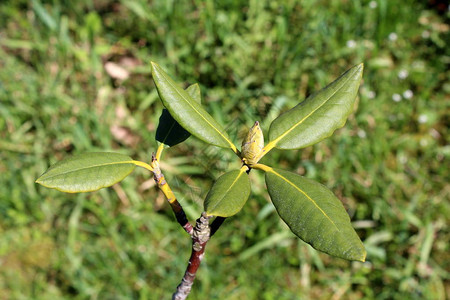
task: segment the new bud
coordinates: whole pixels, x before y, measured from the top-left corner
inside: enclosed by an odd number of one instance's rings
[[[257,120],[253,126],[250,129],[246,137],[242,142],[241,155],[242,161],[246,164],[250,166],[257,163],[261,156],[264,146],[264,140],[263,133],[259,125],[258,121]]]

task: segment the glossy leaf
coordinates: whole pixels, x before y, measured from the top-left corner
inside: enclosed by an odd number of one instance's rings
[[[365,261],[366,253],[364,246],[355,231],[351,225],[349,216],[339,199],[329,190],[324,186],[314,181],[293,173],[277,169],[270,169],[266,174],[266,182],[269,193],[273,203],[279,215],[289,227],[293,233],[316,249],[337,257],[343,258],[349,260]]]
[[[186,90],[186,91],[192,98],[194,100],[198,103],[201,104],[201,92],[200,87],[198,83],[197,83],[190,85]]]
[[[204,203],[204,208],[207,214],[210,215],[224,217],[229,217],[239,212],[247,200],[250,194],[250,180],[245,168],[240,169],[242,170],[235,170],[224,174],[217,179],[207,196]]]
[[[93,191],[110,186],[120,181],[130,174],[134,170],[135,166],[134,161],[128,156],[116,153],[99,152],[97,153],[86,153],[74,156],[60,161],[53,165],[35,181],[45,187],[57,189],[59,191],[72,193]]]
[[[160,97],[164,105],[175,120],[194,136],[210,144],[225,148],[231,148],[234,152],[238,152],[236,148],[229,138],[225,131],[201,105],[197,102],[165,73],[160,66],[152,62],[152,75]]]
[[[269,150],[274,147],[281,149],[300,149],[314,144],[330,136],[335,130],[344,126],[346,119],[353,109],[363,72],[363,64],[359,64],[346,72],[333,82],[318,92],[312,95],[298,105],[281,115],[272,122],[269,131],[269,142],[267,147]]]
[[[182,142],[186,140],[191,134],[187,131],[172,117],[167,109],[163,109],[162,113],[159,119],[159,124],[156,133],[156,140],[160,142],[169,146],[173,146]],[[201,103],[201,98],[200,89],[197,83],[193,85],[189,86],[186,90],[193,99],[199,103]]]

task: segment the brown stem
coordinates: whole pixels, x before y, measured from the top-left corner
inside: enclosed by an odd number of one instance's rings
[[[181,282],[178,286],[176,292],[172,295],[172,300],[185,300],[189,294],[191,290],[197,271],[203,258],[206,245],[210,237],[210,231],[209,220],[212,216],[207,216],[206,212],[203,212],[200,218],[197,219],[195,228],[193,229],[192,242],[192,251],[187,268]]]
[[[190,224],[181,205],[177,200],[171,189],[165,179],[161,171],[157,155],[153,154],[151,166],[153,170],[155,182],[163,193],[171,206],[172,209],[178,222],[183,228],[192,238],[192,250],[187,269],[186,270],[181,282],[178,286],[176,291],[171,298],[174,300],[185,300],[190,292],[199,267],[204,255],[206,245],[210,238],[218,229],[225,219],[226,218],[217,217],[212,223],[210,228],[209,219],[213,217],[208,215],[204,211],[199,219],[197,219],[195,228]],[[161,151],[159,148],[159,157]]]
[[[177,200],[175,196],[170,187],[166,181],[164,176],[161,171],[159,166],[159,162],[156,158],[155,153],[152,156],[152,161],[151,165],[153,169],[154,179],[156,183],[165,196],[171,206],[172,209],[178,222],[187,233],[192,236],[193,232],[193,228],[187,219],[186,215],[181,205]]]

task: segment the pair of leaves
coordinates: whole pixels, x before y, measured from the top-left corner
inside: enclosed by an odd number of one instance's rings
[[[230,148],[237,153],[237,149],[230,139],[228,135],[221,125],[216,122],[211,115],[209,115],[199,102],[194,100],[192,96],[188,92],[184,90],[172,79],[164,72],[160,66],[152,62],[152,75],[159,95],[164,105],[171,115],[179,124],[193,135],[202,140],[210,144],[224,148]]]
[[[122,180],[132,172],[137,165],[143,166],[148,169],[150,168],[147,164],[137,161],[132,160],[129,156],[115,153],[102,153],[86,153],[74,156],[63,160],[50,167],[47,171],[38,178],[36,182],[46,187],[56,189],[63,192],[73,193],[94,191],[106,187],[108,187]],[[160,123],[157,129],[156,136],[157,140],[169,146],[173,146],[186,140],[190,135],[171,115],[168,110],[164,109],[160,118]],[[194,102],[200,105],[201,99],[200,89],[197,83],[187,88],[184,92]]]
[[[363,64],[359,64],[346,72],[333,82],[323,89],[307,98],[307,99],[278,117],[272,123],[269,130],[269,143],[265,148],[264,155],[274,147],[281,149],[300,149],[314,144],[328,137],[337,129],[343,126],[348,116],[352,111],[362,76]],[[193,135],[207,143],[225,148],[230,148],[237,153],[237,149],[223,128],[206,111],[190,92],[184,90],[164,72],[160,66],[152,62],[152,75],[162,102],[173,118],[185,129]]]
[[[192,135],[180,125],[172,116],[167,109],[163,109],[162,113],[159,120],[159,124],[157,128],[156,135],[156,140],[162,143],[171,147],[180,143],[184,141]],[[198,103],[201,103],[201,95],[200,88],[197,84],[193,84],[186,89],[187,94],[195,101]]]
[[[95,191],[102,188],[111,186],[116,183],[121,181],[132,172],[137,165],[147,165],[141,162],[134,161],[131,157],[116,153],[111,153],[100,152],[96,153],[86,153],[74,156],[63,160],[53,165],[35,181],[46,187],[56,189],[63,192],[74,193]],[[169,146],[173,146],[186,140],[190,135],[171,115],[168,110],[164,109],[161,115],[159,124],[156,134],[156,140]],[[201,96],[198,84],[190,85],[185,92],[197,103],[201,103]]]
[[[342,127],[353,108],[362,75],[363,65],[361,64],[350,69],[333,82],[323,89],[309,97],[298,105],[276,118],[270,126],[269,135],[270,141],[267,146],[263,149],[262,154],[267,153],[271,148],[276,147],[282,149],[296,149],[308,146],[317,142],[332,134],[337,128]],[[231,205],[223,205],[215,201],[235,203],[233,198],[220,196],[221,197],[209,197],[205,205],[206,212],[211,215],[226,216],[231,216],[236,209]],[[159,86],[171,86],[168,82],[167,74],[163,73],[154,63],[153,65],[154,71],[163,74],[156,77],[155,80]],[[166,90],[158,89],[161,96],[167,94],[165,103],[168,101],[183,102],[182,101],[188,102],[189,99],[172,99],[175,92],[171,89]],[[226,181],[219,179],[215,184],[213,190],[218,185],[227,185],[226,188],[220,188],[220,190],[227,190],[232,188],[231,183],[236,188],[240,188],[237,183],[231,180]],[[171,111],[172,114],[182,115],[183,112]],[[258,121],[252,129],[260,127]],[[248,133],[251,137],[257,133],[252,135],[252,130]],[[214,206],[214,210],[207,210]],[[157,82],[163,79],[163,83]],[[243,185],[246,183],[241,179]]]
[[[351,225],[349,217],[341,202],[331,191],[321,184],[291,172],[277,169],[267,168],[265,178],[270,197],[280,217],[289,227],[293,233],[316,249],[337,257],[349,260],[365,261],[366,252],[362,243]],[[250,181],[244,167],[224,174],[217,180],[208,194],[204,203],[205,211],[210,215],[229,217],[239,212],[249,197],[250,191]]]

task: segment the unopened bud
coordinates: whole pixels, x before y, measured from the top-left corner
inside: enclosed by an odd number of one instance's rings
[[[258,121],[257,120],[253,126],[250,129],[246,137],[242,143],[241,153],[241,157],[244,163],[248,165],[252,165],[257,163],[263,150],[264,146],[264,140],[263,133],[259,125]]]

